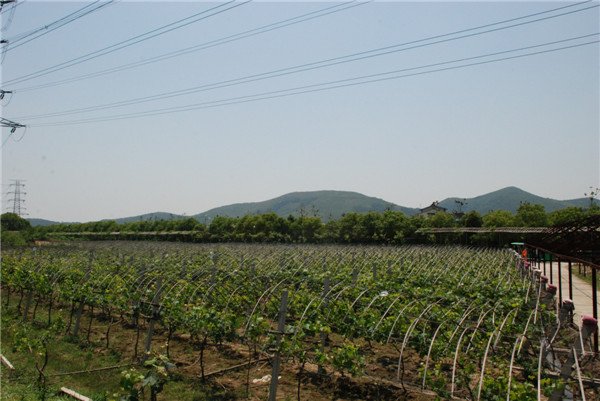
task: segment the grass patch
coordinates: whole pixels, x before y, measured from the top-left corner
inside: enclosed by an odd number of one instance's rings
[[[53,311],[52,316],[53,327],[48,327],[47,308],[41,313],[42,308],[41,304],[34,322],[30,311],[27,321],[17,310],[18,297],[13,296],[8,307],[3,299],[1,307],[1,336],[0,351],[16,369],[12,371],[3,365],[0,372],[2,401],[48,400],[55,401],[71,401],[76,400],[60,391],[60,387],[66,387],[97,401],[119,400],[121,396],[125,394],[120,384],[122,373],[133,367],[139,374],[145,375],[149,369],[140,365],[69,375],[61,374],[131,364],[131,356],[123,346],[127,346],[131,343],[132,331],[120,324],[114,325],[111,337],[111,346],[106,349],[104,339],[97,333],[103,333],[104,329],[92,333],[90,341],[86,340],[86,329],[77,339],[65,333],[64,326],[58,327],[54,323],[68,320],[68,311]],[[175,400],[189,401],[211,399],[235,399],[236,395],[218,386],[198,386],[197,379],[176,372],[158,395],[158,400]],[[39,339],[46,338],[45,346],[48,356],[46,365],[43,369],[46,379],[41,378],[38,369],[44,367],[45,351]],[[150,399],[149,390],[140,399]],[[87,327],[88,316],[84,316],[83,326]]]
[[[579,265],[573,264],[572,267],[572,274],[576,276],[585,281],[591,285],[593,284],[591,268],[588,266]],[[597,272],[596,277],[596,284],[600,286],[600,273]]]
[[[92,374],[84,374],[69,376],[51,376],[61,373],[86,370],[96,367],[116,365],[120,362],[113,354],[103,355],[95,351],[92,344],[80,345],[71,338],[46,327],[38,321],[32,323],[23,320],[17,312],[2,306],[2,337],[1,352],[15,367],[14,371],[2,369],[2,400],[50,399],[55,400],[69,399],[60,390],[60,386],[71,388],[96,400],[103,400],[106,391],[117,392],[118,388],[120,370],[109,370]],[[43,370],[46,377],[45,384],[37,368],[43,367],[47,350],[47,363]],[[46,337],[45,348],[38,340]]]

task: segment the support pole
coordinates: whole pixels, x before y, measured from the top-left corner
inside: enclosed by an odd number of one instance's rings
[[[85,301],[85,297],[83,295],[82,297],[77,311],[77,315],[75,325],[73,332],[73,337],[77,337],[79,329]],[[92,263],[93,261],[93,252],[91,251],[90,253],[88,267],[86,273],[84,277],[84,282],[88,281],[90,276]]]
[[[152,315],[149,322],[146,341],[144,350],[144,354],[142,358],[142,362],[146,361],[149,355],[154,326],[157,319],[158,311],[159,310],[158,305],[159,300],[160,292],[162,288],[162,277],[159,277],[157,281],[156,287],[157,289],[155,294],[152,300]]]
[[[283,289],[282,293],[279,314],[278,328],[278,332],[276,336],[275,351],[275,355],[273,359],[273,365],[269,396],[268,401],[276,401],[276,396],[278,381],[278,377],[280,361],[280,354],[279,349],[281,341],[282,334],[285,328],[285,317],[287,310],[288,291]]]
[[[547,275],[546,270],[546,255],[547,254],[543,253],[543,269],[544,275]]]
[[[329,301],[328,297],[330,290],[330,277],[326,276],[324,281],[323,294],[323,298],[322,309],[324,313],[328,307]],[[324,352],[327,335],[325,331],[320,331],[320,349],[323,354]],[[324,374],[324,370],[322,366],[318,365],[318,374]]]
[[[597,287],[597,271],[595,267],[591,266],[592,274],[592,287],[593,317],[594,319],[598,320],[598,310]],[[599,348],[599,344],[598,329],[594,333],[594,354],[598,355]]]
[[[550,274],[549,272],[550,280],[550,284],[553,284],[553,270],[552,266],[553,260],[552,254],[549,254]]]
[[[558,270],[558,289],[559,295],[558,304],[561,305],[562,303],[563,298],[562,295],[562,281],[561,276],[562,278],[561,272],[562,268],[561,267],[561,262],[560,258],[557,258]]]
[[[569,290],[569,299],[573,299],[572,277],[572,263],[569,259],[568,266],[568,272]]]

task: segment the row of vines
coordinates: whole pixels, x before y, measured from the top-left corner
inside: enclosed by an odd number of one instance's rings
[[[130,354],[121,356],[124,361],[161,363],[163,368],[186,370],[184,359],[172,345],[175,339],[183,339],[193,347],[195,362],[200,368],[199,383],[205,382],[208,351],[217,352],[219,345],[231,344],[247,366],[246,395],[250,397],[250,367],[260,360],[278,364],[270,391],[275,392],[278,372],[292,372],[297,381],[292,397],[301,399],[307,377],[325,375],[347,381],[360,378],[362,384],[375,383],[389,388],[391,398],[408,393],[466,399],[534,399],[552,394],[558,388],[567,388],[570,394],[583,394],[587,391],[573,382],[558,378],[542,359],[542,348],[568,348],[578,333],[574,328],[552,333],[557,318],[552,301],[545,302],[541,281],[514,251],[483,248],[418,246],[381,247],[182,244],[162,243],[85,242],[45,246],[37,249],[2,250],[2,307],[12,306],[26,319],[47,312],[47,327],[57,326],[55,310],[62,310],[60,330],[83,342],[88,339],[94,317],[105,326],[104,347],[111,346],[111,326],[122,325],[132,329]],[[598,362],[589,355],[580,361],[583,376],[592,376]],[[155,333],[162,333],[165,339],[164,354],[157,359]],[[155,400],[161,389],[151,392]]]

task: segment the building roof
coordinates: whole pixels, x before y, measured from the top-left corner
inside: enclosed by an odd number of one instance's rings
[[[432,202],[432,204],[431,205],[426,207],[427,208],[420,209],[421,211],[421,213],[426,213],[432,211],[438,212],[442,211],[446,211],[447,209],[443,207],[439,206],[437,202]]]

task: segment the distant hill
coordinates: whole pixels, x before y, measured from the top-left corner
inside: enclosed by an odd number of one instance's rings
[[[367,196],[356,192],[324,190],[322,191],[296,192],[287,194],[267,201],[234,204],[217,208],[192,216],[202,222],[210,222],[215,216],[240,217],[247,215],[255,215],[273,212],[280,216],[285,217],[291,215],[297,217],[301,215],[320,217],[324,222],[341,218],[344,214],[354,212],[358,213],[377,212],[383,212],[387,209],[403,212],[408,215],[413,215],[419,212],[419,209],[403,207],[381,199]]]
[[[368,196],[356,192],[344,191],[323,190],[321,191],[297,192],[291,193],[272,199],[260,202],[241,203],[228,205],[216,208],[191,216],[203,223],[208,224],[216,216],[237,217],[273,212],[282,217],[306,215],[320,217],[322,221],[326,222],[332,219],[337,220],[347,213],[383,212],[387,209],[395,211],[401,211],[409,217],[419,213],[420,209],[400,206],[382,199]],[[451,213],[459,210],[456,200],[463,201],[462,212],[468,212],[474,210],[483,215],[493,210],[505,210],[515,214],[521,202],[528,202],[532,204],[541,204],[549,212],[573,206],[587,208],[589,204],[589,198],[580,198],[568,200],[557,200],[538,196],[514,187],[508,187],[490,193],[471,198],[460,198],[454,197],[445,199],[438,204]],[[163,212],[156,212],[136,216],[113,219],[120,224],[139,221],[172,220],[184,219],[190,216],[186,216]],[[32,218],[28,219],[33,226],[57,224],[70,224]]]
[[[65,225],[71,224],[75,224],[77,223],[69,222],[60,222],[52,221],[44,219],[36,218],[27,218],[27,219],[33,227],[34,226],[47,226],[61,224],[67,224]]]
[[[462,212],[468,212],[474,210],[483,215],[494,210],[505,210],[515,214],[521,202],[527,202],[531,204],[538,204],[542,205],[547,213],[573,206],[587,208],[589,205],[589,199],[585,198],[581,198],[569,200],[557,200],[549,198],[544,198],[530,193],[515,187],[507,187],[499,190],[472,198],[448,198],[439,202],[439,206],[446,208],[451,213],[458,210],[459,205],[456,202],[457,200],[466,203],[462,207]]]
[[[135,216],[131,217],[127,217],[114,219],[105,219],[101,221],[107,221],[114,220],[116,223],[121,224],[140,221],[146,221],[169,220],[176,220],[185,219],[191,216],[186,216],[180,215],[164,212],[154,212]]]
[[[141,221],[171,220],[185,219],[189,217],[165,212],[154,212],[135,216],[131,217],[127,217],[114,219],[103,219],[99,221],[107,221],[114,220],[116,223],[121,224],[132,222]],[[45,226],[63,224],[67,225],[70,224],[78,224],[81,222],[59,222],[36,218],[29,218],[27,219],[31,224],[33,226]]]

